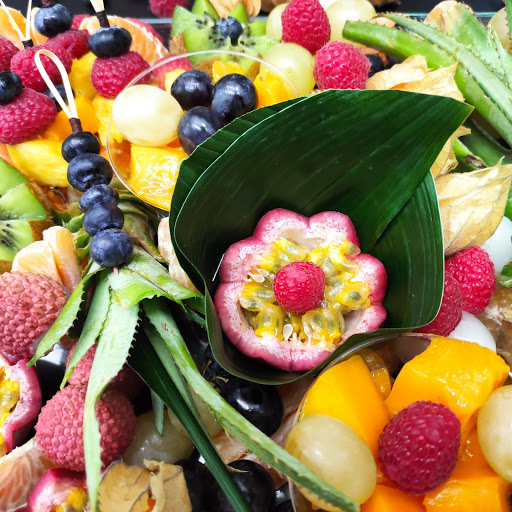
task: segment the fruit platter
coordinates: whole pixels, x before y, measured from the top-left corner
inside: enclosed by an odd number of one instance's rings
[[[466,3],[444,0],[421,18],[379,10],[379,3],[366,0],[292,0],[286,3],[245,0],[149,1],[153,14],[173,21],[164,33],[141,20],[117,16],[102,0],[91,0],[88,14],[71,14],[71,2],[46,0],[22,13],[0,0],[0,463],[0,512],[340,512],[508,512],[512,511],[512,83],[511,0],[485,23]]]

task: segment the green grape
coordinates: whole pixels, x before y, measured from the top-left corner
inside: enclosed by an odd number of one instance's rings
[[[479,442],[483,453],[490,466],[505,480],[512,482],[512,386],[508,385],[500,388],[492,392],[486,403],[480,410],[478,414],[478,422],[477,429]]]
[[[270,13],[267,20],[266,27],[266,35],[274,39],[281,41],[282,37],[282,22],[281,17],[283,12],[287,5],[288,4],[280,4],[273,9]]]
[[[371,495],[376,485],[377,474],[376,463],[370,450],[357,433],[338,419],[324,415],[311,415],[300,420],[292,429],[286,440],[285,449],[291,454],[334,487],[358,503],[366,501]],[[301,489],[302,493],[315,505],[330,512],[336,512],[340,510],[328,504],[314,495]]]
[[[504,8],[496,12],[489,22],[489,24],[496,32],[502,44],[506,51],[510,52],[512,48],[512,44],[510,34],[507,18],[506,9]]]
[[[193,452],[193,444],[188,435],[181,432],[174,428],[168,418],[164,416],[164,425],[163,436],[160,436],[155,427],[155,414],[151,411],[138,417],[137,420],[135,437],[122,458],[127,464],[136,465],[143,465],[144,459],[148,460],[161,461],[168,464],[172,464],[180,459],[187,458]]]
[[[312,91],[315,85],[315,81],[313,76],[314,58],[305,48],[293,43],[281,43],[271,48],[265,55],[264,61],[276,68],[294,85],[301,95],[307,95]],[[272,68],[262,64],[260,71],[272,71]]]
[[[354,21],[368,21],[376,16],[376,12],[372,4],[367,0],[337,0],[329,6],[326,11],[331,27],[331,40],[342,41],[348,42],[356,46],[361,46],[353,43],[342,38],[342,33],[344,25],[347,20]]]

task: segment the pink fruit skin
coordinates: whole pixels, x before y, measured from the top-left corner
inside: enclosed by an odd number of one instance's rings
[[[59,468],[48,470],[39,481],[33,490],[28,501],[27,512],[51,512],[57,505],[61,505],[68,497],[70,492],[75,488],[86,489],[86,481],[85,474],[64,469]]]
[[[285,209],[275,209],[264,215],[257,225],[253,236],[236,243],[229,247],[224,256],[219,270],[220,284],[215,294],[214,302],[224,333],[236,347],[246,355],[263,361],[278,368],[288,371],[307,371],[321,363],[333,350],[326,350],[322,343],[306,345],[299,341],[280,341],[277,337],[271,336],[258,337],[248,322],[238,301],[248,272],[257,267],[259,255],[268,251],[275,239],[282,237],[289,238],[307,244],[314,240],[334,239],[340,241],[345,238],[359,247],[359,243],[353,224],[347,216],[338,212],[323,212],[308,218]],[[364,310],[351,312],[346,318],[346,330],[339,343],[340,344],[353,334],[370,331],[379,328],[386,318],[386,312],[381,303],[384,297],[387,283],[387,277],[384,267],[380,261],[367,254],[361,253],[353,259],[361,265],[360,270],[362,277],[370,284],[370,296],[371,306]]]
[[[22,360],[10,367],[6,360],[0,357],[0,366],[4,367],[8,379],[18,382],[20,393],[20,398],[13,411],[5,421],[2,427],[1,432],[4,438],[4,442],[8,453],[18,446],[24,441],[34,422],[39,412],[42,402],[42,398],[40,386],[35,367],[27,368],[27,360]]]

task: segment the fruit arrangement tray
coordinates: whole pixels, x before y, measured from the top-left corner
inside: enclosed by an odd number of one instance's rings
[[[102,0],[91,1],[96,14],[72,16],[64,3],[44,0],[41,8],[28,9],[27,15],[0,3],[0,346],[0,512],[166,511],[179,512],[300,512],[323,511],[510,512],[512,487],[511,447],[512,283],[512,59],[508,17],[512,15],[512,0],[496,14],[476,15],[463,3],[445,1],[424,15],[378,14],[368,0],[294,0],[259,17],[259,2],[233,3],[197,0],[190,9],[174,4],[172,22],[123,18],[107,11]],[[166,2],[150,2],[154,9],[164,9]]]

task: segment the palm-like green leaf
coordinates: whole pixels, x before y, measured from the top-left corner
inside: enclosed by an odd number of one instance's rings
[[[326,91],[293,104],[249,129],[223,152],[196,181],[183,203],[174,225],[174,237],[182,264],[192,275],[201,274],[206,284],[208,332],[214,353],[221,364],[236,375],[259,382],[282,383],[297,379],[299,375],[282,372],[249,360],[224,340],[211,300],[217,284],[215,278],[218,265],[225,250],[233,243],[251,235],[257,222],[265,212],[277,207],[287,208],[309,216],[321,211],[334,210],[349,214],[356,228],[364,252],[373,252],[381,257],[390,275],[388,295],[384,304],[390,312],[386,328],[408,329],[428,323],[435,315],[440,303],[443,283],[443,247],[437,200],[429,169],[444,143],[472,110],[468,106],[447,98],[394,91]],[[214,135],[208,143],[214,148],[217,139]],[[307,130],[313,121],[316,130]],[[182,167],[180,174],[188,172]]]

